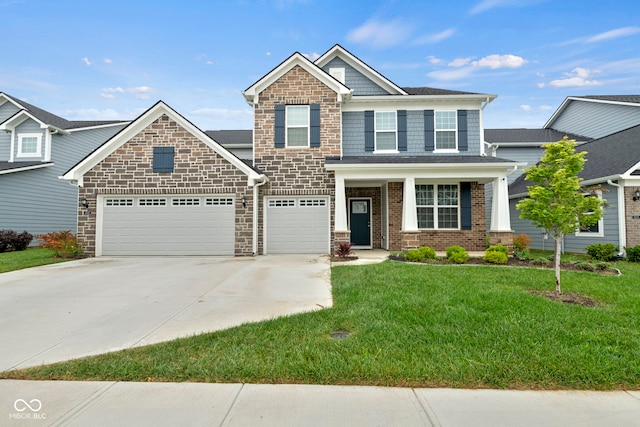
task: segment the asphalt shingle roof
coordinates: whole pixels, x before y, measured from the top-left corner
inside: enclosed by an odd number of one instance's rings
[[[581,98],[607,101],[618,102],[635,103],[640,104],[640,95],[588,95],[586,96],[577,96],[574,98]]]
[[[210,130],[205,132],[210,138],[224,146],[228,145],[241,144],[252,144],[253,140],[253,130],[218,130],[212,131]]]
[[[449,90],[427,87],[402,87],[402,89],[410,95],[479,95],[479,93],[473,92],[465,92],[461,91]]]
[[[47,164],[51,164],[53,162],[46,162],[44,163],[40,161],[26,162],[16,162],[0,161],[0,172],[16,169]]]
[[[543,143],[556,142],[566,136],[577,141],[588,141],[589,138],[573,134],[569,134],[564,132],[560,132],[553,129],[534,129],[514,128],[512,129],[485,129],[484,135],[486,142],[493,143]]]
[[[584,169],[579,176],[585,180],[591,180],[618,175],[625,173],[635,165],[640,162],[640,125],[638,125],[627,129],[581,145],[577,149],[577,151],[587,151]],[[510,185],[509,190],[509,194],[519,194],[527,192],[527,187],[532,184],[524,179],[524,174]]]
[[[490,156],[404,156],[391,155],[387,156],[346,156],[342,158],[330,157],[326,159],[326,164],[440,164],[451,163],[458,164],[481,163],[491,164],[494,163],[514,163],[514,161]]]

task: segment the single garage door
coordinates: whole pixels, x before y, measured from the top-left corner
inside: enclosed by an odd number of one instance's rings
[[[154,195],[150,196],[103,197],[100,206],[102,210],[102,232],[101,239],[102,255],[235,255],[235,205],[233,196]]]
[[[323,254],[329,252],[329,238],[330,234],[329,221],[329,203],[328,198],[307,197],[303,198],[284,197],[280,198],[266,198],[265,241],[265,253],[314,253]]]

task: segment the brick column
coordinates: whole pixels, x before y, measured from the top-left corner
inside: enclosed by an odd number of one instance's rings
[[[401,234],[402,239],[401,244],[401,250],[406,251],[406,250],[415,249],[420,246],[420,231],[402,231]]]
[[[513,251],[513,230],[508,231],[489,231],[490,241],[490,245],[496,245],[501,244],[509,249],[510,253]]]

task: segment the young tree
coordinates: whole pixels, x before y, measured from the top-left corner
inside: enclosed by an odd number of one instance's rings
[[[565,136],[562,140],[545,145],[545,154],[537,165],[532,166],[525,170],[526,179],[536,185],[528,187],[529,191],[528,196],[517,204],[516,208],[521,211],[520,218],[531,220],[537,228],[544,228],[551,234],[555,241],[554,257],[555,267],[556,292],[561,295],[560,272],[560,262],[561,242],[565,234],[574,233],[582,227],[596,224],[602,216],[602,200],[594,195],[586,195],[580,184],[582,179],[578,177],[584,166],[586,152],[575,153],[575,140],[570,140]]]

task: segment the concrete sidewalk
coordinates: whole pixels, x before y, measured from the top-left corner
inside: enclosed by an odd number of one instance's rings
[[[154,426],[198,425],[217,426],[510,426],[640,426],[640,392],[540,391],[425,389],[342,386],[171,383],[84,382],[24,381],[0,380],[0,425],[112,426],[117,425]]]

